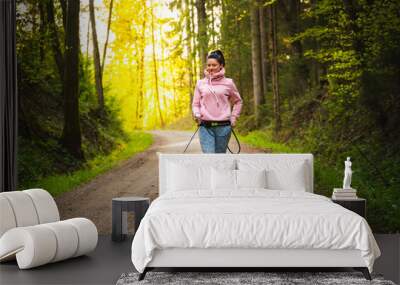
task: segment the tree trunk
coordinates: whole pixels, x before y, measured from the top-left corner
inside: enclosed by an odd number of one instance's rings
[[[284,19],[288,24],[289,35],[292,36],[300,32],[299,23],[300,17],[300,13],[301,5],[300,0],[291,0],[286,3],[286,1],[277,1],[277,3],[284,16]],[[293,42],[292,41],[291,46],[294,54],[300,57],[301,57],[303,53],[302,50],[302,45],[300,41],[301,40],[297,40]]]
[[[154,71],[156,94],[156,103],[160,119],[161,126],[162,128],[164,127],[164,123],[161,110],[161,106],[160,99],[158,81],[158,73],[156,57],[155,49],[154,20],[153,2],[152,0],[150,1],[151,9],[151,29],[152,41],[152,45],[153,61]]]
[[[146,21],[147,17],[145,1],[144,2],[144,8],[145,10],[143,18],[142,27],[142,31],[140,45],[140,50],[139,71],[139,95],[138,102],[139,100],[138,112],[139,110],[138,117],[140,125],[140,128],[143,128],[143,121],[144,99],[144,79],[145,81],[144,74],[144,61],[146,42],[145,43],[146,38],[145,35],[146,25]]]
[[[56,23],[55,21],[54,6],[53,0],[48,0],[47,2],[46,0],[47,19],[52,48],[55,60],[61,81],[64,80],[64,61],[63,56],[60,45]]]
[[[279,87],[278,80],[278,76],[277,53],[277,36],[276,31],[277,33],[276,18],[276,6],[273,4],[268,7],[269,25],[269,44],[270,42],[271,68],[272,90],[273,95],[274,117],[275,125],[274,130],[276,135],[281,128],[280,107]]]
[[[113,4],[113,0],[111,0],[110,4],[108,20],[107,29],[106,39],[103,52],[103,55],[101,67],[101,76],[103,77],[105,61],[106,57],[107,48],[109,39],[109,35],[111,23],[112,14]]]
[[[311,82],[311,88],[319,88],[320,84],[320,75],[321,67],[317,59],[313,58],[311,60],[311,70],[310,74]],[[320,49],[318,41],[316,39],[312,38],[310,43],[312,50],[319,51]],[[317,0],[311,0],[310,3],[312,11],[316,10]],[[315,26],[318,24],[317,19],[316,17],[313,17],[311,25]]]
[[[243,97],[243,76],[242,65],[240,64],[238,66],[237,73],[238,71],[238,86],[237,86],[240,93]],[[236,39],[236,43],[235,44],[237,51],[237,57],[238,63],[242,63],[242,54],[241,43],[239,39]],[[237,35],[241,35],[241,28],[240,24],[236,22],[235,26],[236,32],[237,30]]]
[[[75,0],[68,0],[66,29],[65,34],[65,58],[64,81],[63,87],[64,101],[64,126],[61,141],[65,148],[74,156],[79,159],[83,159],[83,153],[81,147],[81,132],[79,114],[79,34],[79,16],[80,2]]]
[[[267,49],[268,51],[267,42],[267,34],[265,30],[265,14],[266,8],[262,6],[259,7],[260,31],[260,55],[261,59],[262,81],[262,95],[260,99],[260,104],[265,104],[266,100],[267,92],[267,80],[268,76],[267,71],[268,64],[267,57]]]
[[[104,98],[103,91],[102,76],[100,58],[98,41],[97,37],[96,24],[95,17],[94,4],[94,0],[89,0],[90,19],[91,23],[92,32],[93,48],[93,53],[95,72],[95,82],[96,90],[98,97],[98,101],[99,109],[102,113],[104,110]]]
[[[261,97],[263,96],[262,87],[262,75],[261,62],[260,49],[261,51],[260,42],[260,32],[259,25],[260,25],[258,8],[255,4],[250,4],[251,6],[250,16],[251,24],[251,40],[252,62],[253,89],[254,108],[255,120],[255,125],[258,127],[260,123],[260,119],[259,108],[261,101]]]
[[[161,78],[165,78],[165,58],[164,54],[165,48],[164,46],[162,30],[161,25],[159,25],[160,44],[161,48],[161,56],[159,70],[160,70]],[[160,90],[163,90],[160,93],[162,97],[162,101],[164,108],[165,111],[164,112],[165,117],[168,118],[168,113],[167,100],[165,94],[165,80],[161,80],[160,84]]]
[[[199,74],[201,79],[203,75],[203,71],[205,68],[206,64],[206,60],[208,52],[207,53],[208,48],[207,27],[206,11],[205,6],[205,0],[197,0],[196,3],[197,14],[198,30],[198,43],[199,51],[200,65],[200,69]]]
[[[300,32],[299,21],[300,23],[301,4],[300,0],[296,0],[296,1],[291,2],[291,7],[290,5],[291,11],[290,15],[291,13],[292,23],[291,28],[293,35],[298,33]],[[298,57],[302,57],[303,55],[303,51],[302,44],[300,40],[298,40],[293,42],[293,47]]]
[[[215,6],[214,0],[209,0],[209,8],[211,11],[211,34],[210,34],[212,41],[213,48],[217,47],[216,46],[216,42],[215,27],[215,21],[214,4]]]
[[[45,15],[45,11],[44,2],[42,1],[40,1],[38,5],[39,11],[40,20],[39,33],[39,44],[40,58],[40,62],[42,63],[44,59],[45,51],[45,44],[44,46],[45,40],[45,34],[46,26]]]
[[[131,94],[134,94],[134,99],[136,104],[135,108],[132,113],[135,115],[133,115],[132,124],[134,129],[138,129],[139,116],[140,100],[140,84],[138,76],[140,73],[141,66],[139,64],[141,56],[140,53],[140,46],[139,42],[141,39],[139,38],[137,42],[138,43],[135,47],[135,57],[136,67],[135,78],[129,82],[135,83],[130,86],[131,91]],[[135,90],[134,86],[139,86]]]
[[[186,41],[186,47],[188,59],[187,57],[187,64],[189,84],[189,92],[190,103],[188,107],[188,111],[190,115],[192,112],[191,106],[193,101],[193,94],[194,88],[193,79],[192,54],[191,39],[192,35],[191,28],[191,20],[189,16],[190,15],[190,11],[189,0],[185,0],[185,19]]]
[[[177,118],[178,118],[177,106],[176,101],[176,90],[175,79],[173,75],[172,81],[173,87],[172,85],[173,89],[173,99],[174,113],[174,117]]]
[[[60,0],[61,8],[62,11],[63,25],[64,30],[66,30],[67,13],[67,4],[68,6],[67,0]]]
[[[90,23],[91,25],[90,17],[88,17],[87,36],[86,34],[86,48],[87,46],[86,53],[85,70],[87,72],[88,72],[89,66],[89,52],[90,36]]]
[[[190,12],[191,26],[192,44],[192,63],[193,61],[192,67],[193,65],[193,70],[192,74],[196,75],[197,73],[198,75],[198,70],[196,58],[197,58],[196,38],[194,35],[195,35],[195,31],[194,14],[194,4],[193,0],[190,0],[190,4],[189,6]],[[202,73],[200,73],[200,78],[202,78]]]

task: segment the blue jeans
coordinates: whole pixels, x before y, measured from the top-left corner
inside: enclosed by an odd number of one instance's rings
[[[230,124],[225,126],[215,126],[211,127],[199,126],[199,135],[201,147],[203,153],[226,153],[228,143],[230,139],[231,133],[231,128]]]

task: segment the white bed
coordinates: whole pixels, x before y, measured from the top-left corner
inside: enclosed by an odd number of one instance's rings
[[[151,204],[136,233],[132,245],[132,261],[136,269],[143,274],[139,277],[143,279],[147,270],[158,267],[351,267],[362,269],[366,278],[370,278],[374,261],[380,254],[379,248],[365,219],[319,195],[313,194],[313,155],[307,154],[159,154],[159,186],[160,196]],[[211,165],[219,169],[223,169],[221,173],[231,173],[231,169],[238,169],[249,176],[240,178],[243,182],[239,182],[239,173],[234,182],[252,186],[232,189],[227,187],[209,189],[208,185],[203,185],[207,179],[204,175],[209,175],[207,168],[200,168],[195,177],[190,177],[189,171],[197,166],[201,167]],[[267,169],[269,185],[263,188],[254,187],[252,180],[258,179],[250,176],[261,169]],[[190,178],[197,188],[185,189],[185,183],[191,183]]]

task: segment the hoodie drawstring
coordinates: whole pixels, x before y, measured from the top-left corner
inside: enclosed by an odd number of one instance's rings
[[[212,86],[212,79],[210,75],[209,80],[209,88],[212,94],[213,94],[216,99],[217,103],[217,107],[219,107],[219,101],[217,95],[216,96],[215,91]]]

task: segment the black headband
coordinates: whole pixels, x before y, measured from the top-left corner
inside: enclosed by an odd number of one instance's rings
[[[225,65],[225,61],[223,56],[222,54],[215,51],[211,52],[207,57],[208,58],[213,58],[217,60],[220,64],[224,66]]]

